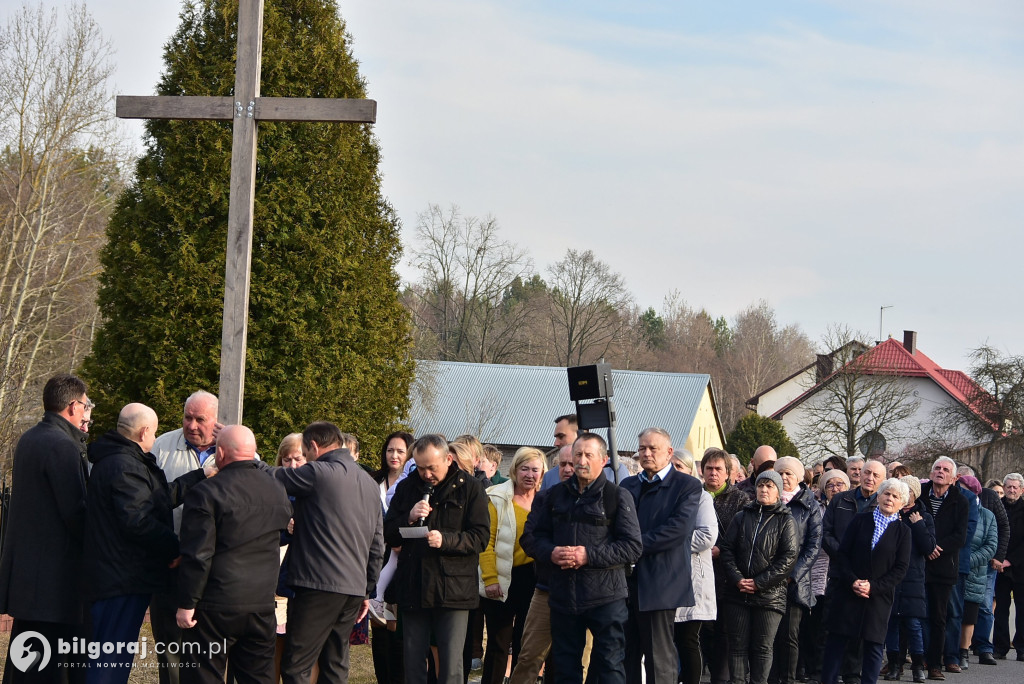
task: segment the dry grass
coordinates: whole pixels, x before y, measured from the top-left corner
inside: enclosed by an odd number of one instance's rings
[[[375,684],[376,680],[372,662],[371,650],[369,645],[353,646],[350,651],[350,664],[349,683],[354,684]],[[159,684],[158,670],[154,656],[151,653],[147,659],[141,660],[137,657],[129,679],[130,684]],[[0,635],[0,672],[2,670],[6,660],[9,633],[3,631]],[[146,637],[150,643],[154,643],[150,626],[147,622],[143,625],[140,637]]]

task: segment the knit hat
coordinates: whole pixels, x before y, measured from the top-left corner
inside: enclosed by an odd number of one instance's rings
[[[977,496],[979,496],[981,492],[981,482],[974,476],[967,475],[959,477],[959,481],[965,487]]]
[[[836,469],[831,469],[826,471],[819,477],[818,486],[821,491],[824,491],[829,480],[834,479],[842,479],[846,484],[848,490],[851,484],[847,474],[840,470]]]
[[[916,499],[920,498],[921,492],[921,483],[920,479],[913,475],[910,475],[899,478],[900,481],[906,484],[916,500]]]
[[[779,474],[773,470],[767,470],[756,477],[755,486],[759,484],[763,480],[770,480],[775,486],[780,495],[783,490],[783,483]]]
[[[784,469],[792,471],[795,475],[798,482],[803,482],[805,475],[805,469],[800,460],[794,457],[786,456],[775,460],[774,471],[779,472]]]

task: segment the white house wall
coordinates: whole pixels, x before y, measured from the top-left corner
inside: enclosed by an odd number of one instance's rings
[[[942,436],[935,433],[934,424],[934,413],[940,407],[948,406],[956,401],[930,378],[906,377],[912,394],[920,403],[915,414],[901,423],[901,428],[897,430],[882,430],[887,443],[887,452],[891,454],[899,453],[908,446],[920,444]],[[807,412],[805,405],[813,406],[827,398],[827,391],[820,391],[807,399],[803,404],[792,409],[782,417],[781,422],[790,437],[799,445],[799,437],[803,428],[803,419]],[[945,435],[946,439],[952,443],[957,440],[966,446],[970,441],[965,435]],[[801,456],[808,462],[819,460],[823,455],[806,453]]]
[[[793,401],[815,384],[816,370],[814,366],[772,389],[765,392],[759,396],[756,411],[760,416],[769,417]]]

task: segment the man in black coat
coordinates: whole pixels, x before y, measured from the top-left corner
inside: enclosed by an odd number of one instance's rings
[[[536,518],[532,533],[521,538],[521,547],[534,559],[549,559],[553,567],[549,581],[552,643],[551,656],[555,664],[556,684],[582,684],[582,657],[587,629],[594,635],[588,678],[602,684],[624,684],[625,624],[628,616],[626,569],[639,559],[643,546],[633,498],[629,493],[607,480],[601,469],[608,455],[605,441],[596,434],[586,433],[578,436],[573,446],[574,476],[548,490],[542,505],[534,505],[529,520]]]
[[[284,487],[267,474],[255,458],[256,444],[252,431],[242,425],[227,426],[218,434],[216,456],[217,476],[194,486],[185,497],[181,528],[181,559],[177,588],[179,608],[175,619],[186,632],[183,641],[192,643],[182,656],[189,664],[181,671],[181,681],[222,684],[229,659],[237,682],[275,684],[274,664],[275,630],[274,595],[278,577],[280,537],[293,512]]]
[[[171,570],[179,561],[178,538],[173,529],[172,510],[181,503],[188,488],[206,478],[203,469],[197,469],[180,477],[169,486],[151,451],[158,425],[157,415],[150,407],[134,402],[122,408],[117,420],[117,428],[106,433],[89,447],[89,457],[93,467],[88,485],[83,562],[85,598],[89,601],[93,642],[127,643],[136,641],[152,594],[168,588]],[[91,667],[105,665],[104,681],[127,682],[134,654],[124,650],[103,654]]]
[[[930,472],[930,481],[922,484],[921,501],[933,515],[935,526],[936,546],[926,562],[926,590],[929,614],[930,636],[926,652],[926,662],[928,669],[928,680],[944,680],[942,661],[945,629],[950,595],[958,579],[960,550],[967,541],[969,503],[958,487],[953,486],[956,478],[956,462],[947,457],[940,457],[934,463]]]
[[[1024,497],[1024,477],[1019,473],[1014,472],[1006,475],[1003,482],[1004,492],[1003,503],[1008,519],[1009,535],[1006,556],[996,583],[996,605],[993,643],[996,658],[1004,659],[1011,646],[1009,623],[1011,596],[1016,608],[1015,635],[1012,644],[1016,651],[1018,661],[1024,660]]]
[[[396,574],[385,592],[385,601],[399,605],[403,621],[405,675],[407,684],[425,684],[427,680],[426,661],[433,633],[438,649],[437,683],[442,684],[463,684],[463,648],[465,643],[469,611],[479,605],[478,569],[479,555],[487,546],[490,533],[490,520],[486,493],[478,480],[455,464],[446,440],[441,435],[429,434],[419,438],[410,449],[417,468],[397,486],[384,522],[384,539],[392,548],[401,547]]]
[[[85,669],[61,667],[59,662],[71,662],[76,657],[57,653],[58,640],[83,637],[83,603],[80,591],[83,529],[86,496],[85,441],[87,434],[78,429],[87,411],[92,409],[85,383],[74,375],[62,374],[48,379],[43,391],[44,416],[39,423],[25,432],[19,440],[14,453],[12,491],[3,550],[0,560],[0,611],[14,617],[4,678],[5,682],[55,682],[68,675],[72,681],[84,681]],[[44,670],[23,672],[11,664],[28,658],[29,642],[19,636],[26,631],[38,632],[47,640],[53,656]]]

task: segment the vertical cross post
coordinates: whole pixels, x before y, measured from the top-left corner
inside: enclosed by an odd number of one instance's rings
[[[241,424],[244,389],[253,229],[257,128],[255,109],[259,93],[262,41],[263,0],[239,3],[231,172],[225,278],[219,397],[219,421],[225,424]]]
[[[242,423],[253,232],[257,131],[257,121],[374,123],[376,119],[376,101],[364,99],[260,97],[260,88],[263,16],[264,0],[239,0],[236,70],[234,97],[178,96],[117,96],[116,115],[120,118],[134,118],[204,120],[233,120],[233,131],[221,357],[218,420],[225,425]]]

